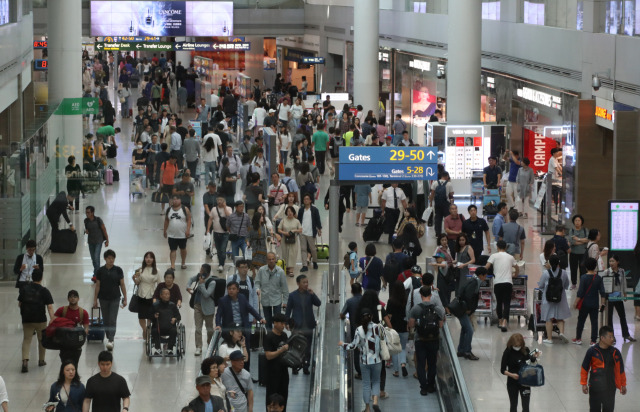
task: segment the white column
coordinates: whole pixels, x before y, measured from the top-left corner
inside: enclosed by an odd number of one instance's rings
[[[252,78],[252,86],[254,85],[253,80],[258,79],[260,82],[261,89],[264,89],[263,83],[264,77],[264,37],[258,36],[245,36],[245,41],[249,42],[251,45],[250,51],[246,51],[244,54],[245,62],[245,69],[244,74]]]
[[[65,98],[77,98],[82,97],[82,0],[67,0],[48,3],[48,92],[49,102],[53,104],[61,102]],[[81,115],[63,116],[64,134],[64,141],[59,144],[77,148],[74,155],[81,163],[82,153],[83,124]]]
[[[450,0],[449,4],[448,43],[447,85],[447,124],[478,124],[480,120],[480,105],[481,101],[480,88],[481,64],[481,2],[477,0]]]
[[[377,113],[379,86],[378,54],[379,50],[379,0],[354,0],[354,103],[362,105],[365,111],[372,110]]]

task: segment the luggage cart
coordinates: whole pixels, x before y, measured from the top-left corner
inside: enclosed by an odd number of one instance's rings
[[[146,196],[144,190],[146,186],[146,166],[141,167],[130,165],[129,168],[129,194],[133,200],[136,194],[142,197]]]
[[[485,325],[489,320],[490,325],[497,324],[498,320],[495,314],[496,305],[496,301],[493,289],[493,285],[494,279],[493,275],[488,275],[485,281],[480,284],[478,306],[475,312],[476,317],[485,317]],[[475,272],[475,268],[470,268],[470,276]]]
[[[494,189],[484,188],[483,195],[483,217],[488,220],[493,220],[497,213],[497,205],[501,202],[500,191],[498,188]]]
[[[520,324],[520,317],[524,316],[526,322],[529,315],[529,306],[527,300],[527,282],[528,278],[527,275],[520,275],[513,279],[513,286],[510,304],[510,314],[513,316],[517,316],[518,322]]]
[[[534,339],[538,340],[540,331],[543,335],[543,339],[547,339],[546,332],[546,322],[541,319],[541,309],[543,296],[542,295],[542,290],[535,287],[532,293],[532,312],[530,318],[533,322],[533,325],[529,325],[529,329],[534,332]],[[552,332],[558,335],[561,333],[557,325],[557,323],[554,318],[553,323],[553,328]]]

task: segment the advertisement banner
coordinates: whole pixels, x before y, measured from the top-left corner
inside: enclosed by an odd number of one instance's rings
[[[83,97],[81,98],[65,98],[62,102],[54,114],[61,115],[79,115],[98,114],[99,110],[99,98]]]
[[[550,150],[558,146],[557,142],[555,140],[536,133],[528,129],[523,129],[524,143],[524,157],[530,158],[530,167],[536,172],[541,171],[547,174],[548,170],[548,163],[551,156]]]
[[[215,1],[120,1],[107,0],[103,1],[91,1],[91,36],[233,36],[233,2],[229,1],[221,2]]]

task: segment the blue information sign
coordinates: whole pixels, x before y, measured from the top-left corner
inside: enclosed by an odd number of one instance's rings
[[[339,180],[350,181],[366,180],[375,181],[435,180],[437,174],[437,149],[433,147],[340,147],[340,158]]]
[[[312,65],[313,64],[325,64],[325,58],[323,57],[303,57],[302,62],[304,64],[308,64]]]
[[[437,164],[437,147],[379,147],[357,146],[355,147],[340,147],[339,158],[341,164],[359,164],[382,163],[398,164],[400,165],[408,163],[417,164]]]
[[[339,180],[352,181],[366,180],[373,181],[382,181],[389,180],[394,181],[421,180],[435,180],[437,173],[437,165],[427,165],[429,166],[400,164],[399,165],[389,164],[373,164],[363,165],[350,163],[341,163],[339,171]]]

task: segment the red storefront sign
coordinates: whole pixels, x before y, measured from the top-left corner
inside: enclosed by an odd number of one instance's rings
[[[557,142],[553,139],[537,134],[530,130],[524,128],[524,157],[527,157],[530,161],[530,167],[532,167],[534,171],[541,171],[545,173],[548,171],[548,163],[551,156],[550,151],[557,146]]]

